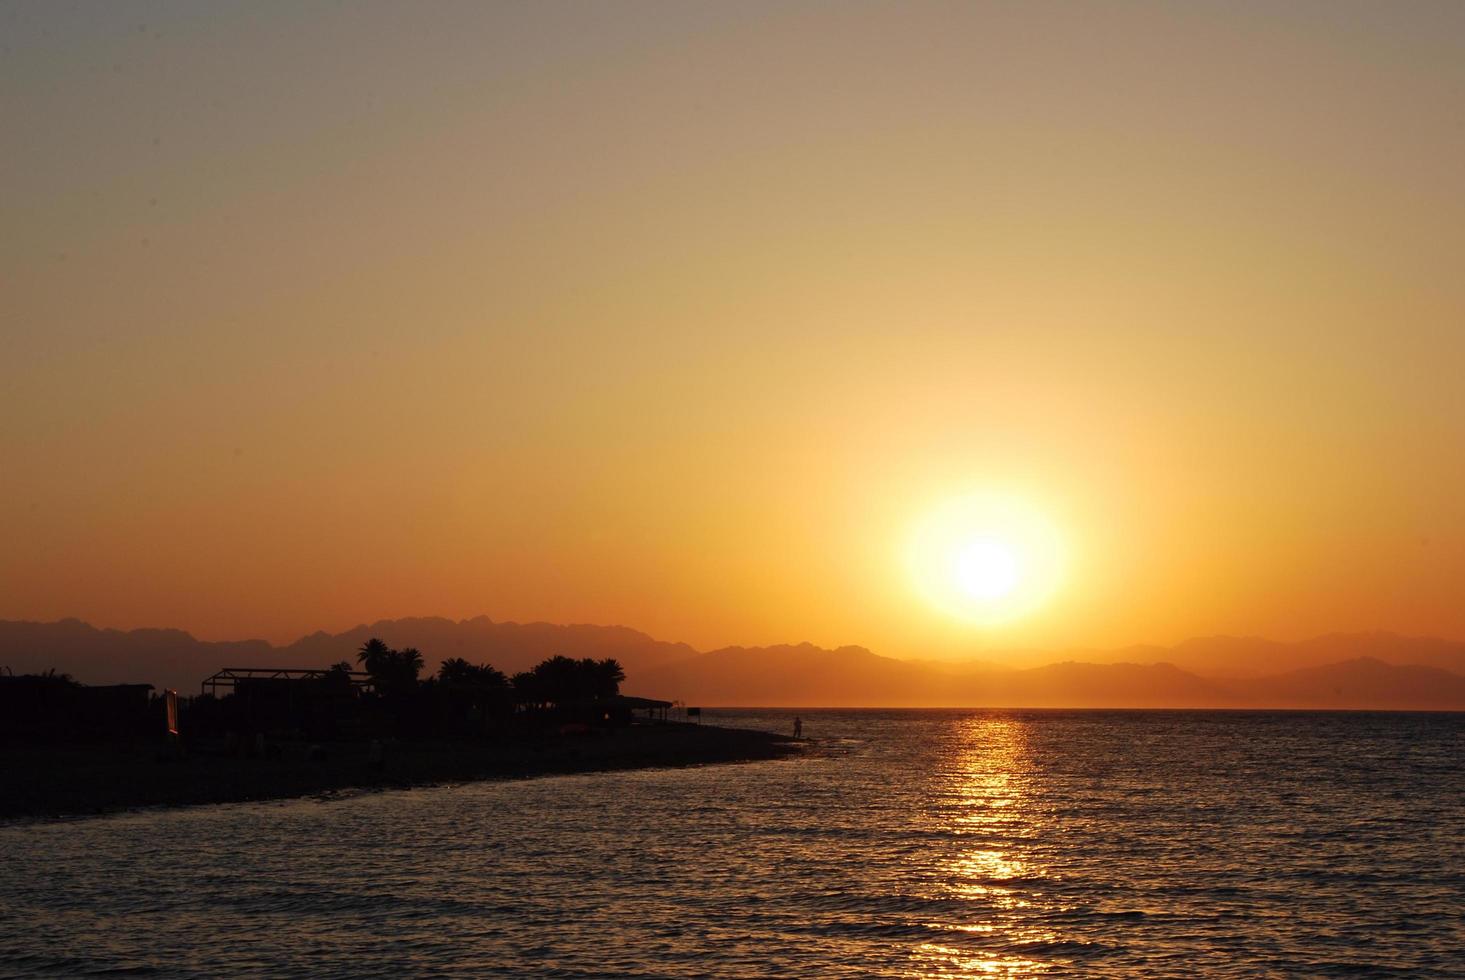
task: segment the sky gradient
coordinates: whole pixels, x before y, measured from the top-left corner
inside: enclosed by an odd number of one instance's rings
[[[895,656],[979,655],[984,648],[1111,646],[1225,632],[1287,639],[1368,628],[1465,638],[1465,4],[1330,3],[610,4],[0,4],[0,223],[0,619],[78,617],[103,626],[177,625],[205,638],[275,639],[405,614],[625,624],[700,647],[783,642],[859,643]],[[921,601],[900,556],[922,516],[965,493],[1007,493],[1047,516],[1067,544],[1065,580],[1041,608],[1000,626],[967,623]]]

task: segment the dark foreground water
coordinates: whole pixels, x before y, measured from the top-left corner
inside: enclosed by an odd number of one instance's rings
[[[1420,976],[1465,974],[1465,715],[1154,712],[805,712],[813,753],[796,761],[491,783],[292,802],[219,806],[0,828],[0,976],[297,976],[974,977],[1039,975],[1228,976],[1342,974]],[[792,712],[720,712],[709,721],[788,730]]]

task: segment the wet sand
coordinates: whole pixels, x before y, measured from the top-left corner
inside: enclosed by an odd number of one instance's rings
[[[764,732],[687,724],[668,724],[593,732],[587,735],[419,740],[385,743],[381,767],[372,766],[369,744],[358,742],[324,743],[314,758],[305,743],[282,743],[276,756],[240,758],[194,751],[181,758],[168,758],[157,742],[42,746],[11,742],[0,748],[0,820],[96,814],[147,806],[173,806],[300,797],[351,788],[391,788],[445,782],[765,760],[783,757],[795,751],[788,737]]]

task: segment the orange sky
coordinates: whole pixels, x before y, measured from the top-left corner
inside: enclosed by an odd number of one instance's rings
[[[1227,631],[1285,638],[1366,627],[1465,637],[1465,109],[1465,4],[1320,3],[371,5],[199,8],[175,4],[7,5],[0,13],[0,108],[7,137],[0,179],[0,617],[179,626],[207,638],[288,638],[414,613],[625,624],[703,647],[788,641],[860,643],[893,655],[956,655],[994,647],[1108,646]],[[955,495],[994,489],[1025,499],[1062,530],[1070,558],[1064,585],[1041,609],[995,628],[953,619],[915,594],[900,555],[911,525]]]

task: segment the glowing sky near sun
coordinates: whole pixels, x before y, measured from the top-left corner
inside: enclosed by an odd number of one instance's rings
[[[409,613],[622,623],[695,644],[855,641],[890,654],[950,655],[992,646],[1113,645],[1227,631],[1287,638],[1368,627],[1465,637],[1465,415],[1460,380],[1465,363],[1465,4],[1304,3],[638,4],[7,4],[0,8],[0,182],[0,617],[179,626],[209,638],[295,635]],[[953,616],[911,580],[911,529],[952,499],[1007,494],[1057,528],[1064,551],[1062,585],[1014,617]],[[992,589],[992,555],[972,587]]]

